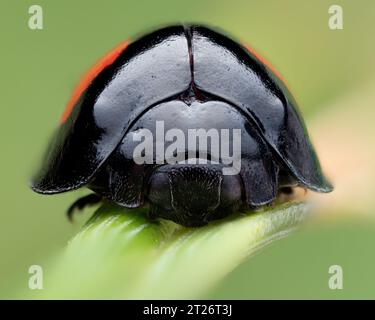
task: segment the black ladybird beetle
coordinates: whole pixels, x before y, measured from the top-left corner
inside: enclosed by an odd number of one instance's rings
[[[52,140],[41,168],[32,181],[32,189],[38,193],[51,194],[64,192],[86,186],[96,193],[76,201],[69,210],[69,215],[76,209],[106,199],[128,208],[134,208],[149,204],[149,218],[165,218],[186,226],[201,226],[211,220],[218,219],[242,208],[256,208],[273,202],[281,191],[290,192],[291,188],[298,186],[320,192],[330,192],[333,188],[324,176],[295,101],[279,75],[254,51],[207,27],[192,25],[176,25],[160,29],[131,42],[124,43],[110,53],[93,68],[75,91],[62,117],[60,126]],[[151,152],[153,163],[137,163],[134,158],[134,151],[137,146],[134,139],[141,130],[146,129],[157,135],[157,121],[163,122],[164,131],[176,128],[185,135],[191,129],[240,130],[240,170],[235,174],[223,174],[223,168],[227,165],[222,154],[213,159],[213,146],[205,148],[207,162],[190,162],[200,158],[201,144],[192,154],[189,148],[198,144],[188,144],[184,150],[177,150],[188,158],[174,163],[156,161],[157,152]],[[156,146],[161,137],[155,137]],[[234,147],[233,138],[228,145]]]

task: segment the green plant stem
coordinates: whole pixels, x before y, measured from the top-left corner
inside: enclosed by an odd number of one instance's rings
[[[158,223],[148,221],[145,214],[145,209],[135,210],[128,210],[107,204],[98,209],[93,216],[82,229],[70,242],[66,249],[45,271],[44,289],[30,298],[67,298],[71,299],[108,298],[138,299],[155,298],[159,299],[178,298],[199,298],[215,286],[220,280],[237,266],[247,257],[271,242],[288,234],[304,220],[308,214],[308,206],[303,203],[288,203],[277,207],[264,209],[255,213],[236,214],[225,219],[200,228],[184,228],[166,220]]]

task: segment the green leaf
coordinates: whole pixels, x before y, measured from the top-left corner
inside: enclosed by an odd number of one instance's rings
[[[72,299],[107,298],[140,299],[153,298],[160,299],[199,298],[206,293],[247,257],[271,242],[288,234],[306,218],[309,207],[305,203],[291,203],[244,214],[239,213],[201,228],[186,228],[168,221],[162,221],[158,223],[148,221],[146,217],[146,209],[130,210],[107,204],[97,210],[93,216],[77,235],[70,242],[65,252],[58,257],[45,271],[44,289],[37,293],[28,294],[27,298],[67,298]]]

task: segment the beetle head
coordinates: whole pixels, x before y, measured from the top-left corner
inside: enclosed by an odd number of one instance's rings
[[[214,216],[217,214],[227,213],[231,208],[237,208],[241,201],[242,191],[240,176],[226,176],[222,174],[222,169],[220,165],[187,165],[167,165],[157,168],[150,177],[149,184],[148,198],[151,206],[151,215],[168,219],[190,226],[199,226],[222,216]]]

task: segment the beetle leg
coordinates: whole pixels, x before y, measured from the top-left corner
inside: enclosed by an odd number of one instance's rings
[[[256,207],[268,204],[275,200],[277,193],[277,168],[274,164],[272,160],[265,156],[263,159],[252,160],[248,161],[244,161],[242,164],[241,174],[244,184],[247,204]]]
[[[102,197],[96,194],[90,194],[76,200],[68,209],[67,212],[67,216],[69,220],[69,221],[73,222],[73,216],[76,211],[81,211],[87,206],[88,206],[94,205],[102,201]]]
[[[286,194],[287,195],[291,195],[293,194],[293,190],[292,187],[283,187],[281,188],[280,189],[280,193]]]

